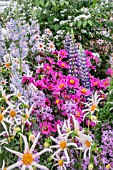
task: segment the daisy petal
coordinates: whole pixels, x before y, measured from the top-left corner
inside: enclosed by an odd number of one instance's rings
[[[7,170],[11,170],[15,168],[16,167],[20,167],[18,166],[22,165],[22,161],[20,161],[16,162],[17,163],[10,165],[12,166],[7,167]],[[22,168],[21,170],[23,170]]]
[[[68,162],[70,161],[69,155],[68,154],[67,149],[64,149],[64,152]]]
[[[31,164],[38,168],[44,170],[50,170],[45,166],[37,164],[35,161]]]
[[[28,166],[28,168],[29,170],[33,170],[32,166]]]
[[[12,150],[6,147],[4,147],[5,149],[14,154],[21,158],[22,158],[23,154],[19,152]]]
[[[29,150],[29,147],[26,136],[22,135],[24,134],[19,133],[22,138],[23,138],[24,142],[24,147],[25,145],[24,151],[26,154]]]
[[[30,151],[31,153],[34,149],[37,143],[38,139],[40,135],[40,132],[39,132],[33,143],[33,144],[30,149]]]

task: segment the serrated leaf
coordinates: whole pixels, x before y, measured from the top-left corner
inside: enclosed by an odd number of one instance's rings
[[[83,28],[87,25],[87,21],[85,20],[83,23]]]
[[[77,26],[80,27],[81,27],[82,23],[82,21],[80,19],[77,23]]]
[[[88,23],[91,27],[93,24],[91,20],[88,20]]]

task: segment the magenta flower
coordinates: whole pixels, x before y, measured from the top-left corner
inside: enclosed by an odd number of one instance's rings
[[[68,64],[67,63],[62,61],[63,60],[59,60],[57,63],[57,65],[61,67],[62,68],[69,68]]]
[[[44,65],[44,70],[48,72],[52,71],[52,67],[48,64],[46,62]]]
[[[106,79],[101,80],[101,87],[105,89],[104,90],[108,89],[106,88],[110,86],[110,78],[106,78]]]
[[[74,77],[70,75],[68,75],[67,78],[67,84],[70,88],[71,87],[77,88],[79,85],[79,79]]]
[[[48,57],[45,58],[49,61],[50,64],[55,64],[54,60],[52,58]]]
[[[52,124],[49,122],[44,121],[43,123],[40,123],[39,127],[41,128],[42,134],[49,135],[52,129]]]
[[[109,68],[106,72],[106,74],[111,76],[112,78],[113,76],[113,69],[111,68]]]
[[[58,91],[64,90],[67,86],[66,80],[64,79],[59,80],[57,83],[58,84],[54,86],[53,89],[53,90]]]
[[[91,85],[92,87],[96,87],[100,88],[100,79],[98,78],[92,77],[92,79],[90,79]]]
[[[67,58],[68,52],[64,49],[63,49],[59,51],[58,54],[61,58]]]
[[[91,91],[88,89],[81,86],[81,87],[78,88],[81,95],[87,96],[91,95]]]

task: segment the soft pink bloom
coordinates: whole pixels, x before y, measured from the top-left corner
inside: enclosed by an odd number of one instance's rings
[[[78,88],[79,84],[79,79],[74,77],[75,76],[68,75],[67,78],[67,84],[69,87]]]
[[[64,49],[63,49],[59,51],[58,54],[61,58],[67,58],[68,52]]]
[[[44,121],[43,123],[39,123],[41,124],[39,125],[41,129],[42,133],[42,134],[49,135],[52,129],[52,124],[49,122]]]
[[[50,64],[55,64],[54,60],[52,58],[48,57],[45,58],[49,61]]]

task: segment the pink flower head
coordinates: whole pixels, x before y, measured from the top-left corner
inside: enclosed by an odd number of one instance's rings
[[[81,93],[79,93],[77,94],[71,95],[71,99],[78,103],[79,102],[81,101],[81,97],[80,99]]]
[[[92,77],[92,79],[90,79],[91,85],[93,87],[98,87],[99,89],[100,85],[100,79],[98,78]]]
[[[49,122],[44,121],[43,123],[40,123],[39,127],[41,128],[42,134],[49,135],[52,129],[52,124]]]
[[[49,61],[50,64],[55,64],[54,60],[52,58],[48,57],[45,58]]]
[[[111,76],[112,78],[113,76],[113,69],[111,68],[109,68],[106,72],[106,74]]]
[[[81,86],[80,88],[79,86],[79,91],[81,95],[87,96],[91,95],[91,91],[88,89]]]
[[[110,86],[110,78],[106,78],[106,79],[101,80],[101,87],[105,89],[104,90],[106,90],[106,88]]]
[[[59,51],[58,54],[61,58],[67,58],[68,52],[64,49],[63,49]]]
[[[44,65],[44,70],[48,72],[52,71],[52,67],[48,64],[46,62]]]
[[[71,87],[77,88],[79,85],[79,79],[74,77],[70,75],[68,75],[67,78],[67,84],[70,88]]]
[[[62,100],[57,97],[56,98],[54,103],[57,104],[57,105],[60,110],[61,105],[63,102],[63,100]]]
[[[36,87],[42,90],[42,89],[47,88],[47,87],[42,80],[37,80],[34,84]]]
[[[88,126],[95,127],[96,125],[96,123],[92,121],[88,120],[86,120],[86,125]]]
[[[91,61],[87,58],[86,59],[86,64],[88,68],[92,67]]]
[[[64,90],[67,86],[66,80],[64,79],[62,79],[58,81],[57,85],[54,86],[54,90],[57,91]]]
[[[57,63],[57,65],[61,67],[62,68],[69,68],[68,64],[67,63],[62,61],[63,60],[59,60]]]

